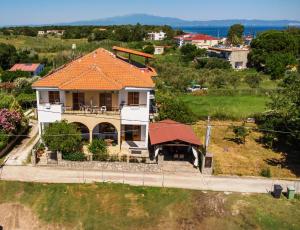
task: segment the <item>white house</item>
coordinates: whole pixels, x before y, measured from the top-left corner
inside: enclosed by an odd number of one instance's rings
[[[186,44],[191,44],[195,45],[199,48],[203,49],[207,49],[210,47],[212,47],[219,44],[220,40],[220,39],[214,37],[209,35],[203,34],[185,34],[183,35],[177,36],[174,38],[179,46],[180,47]]]
[[[32,87],[36,90],[37,102],[37,109],[39,129],[39,134],[41,135],[45,126],[56,121],[67,120],[68,122],[77,124],[82,132],[83,137],[90,141],[94,138],[102,138],[111,143],[110,149],[110,153],[126,152],[147,150],[148,146],[148,138],[150,102],[150,93],[154,88],[154,83],[152,77],[156,75],[155,70],[149,67],[138,67],[104,49],[100,48],[69,63],[34,83]]]
[[[151,40],[157,41],[164,40],[166,37],[166,33],[162,31],[158,32],[152,32],[148,33],[148,38]]]

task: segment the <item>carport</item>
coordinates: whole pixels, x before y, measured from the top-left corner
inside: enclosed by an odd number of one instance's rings
[[[194,166],[198,167],[199,161],[199,157],[198,150],[201,145],[200,141],[195,134],[191,126],[187,125],[171,120],[165,120],[149,124],[149,133],[150,143],[152,151],[152,156],[156,159],[158,159],[158,156],[162,156],[164,161],[187,161],[192,162]]]

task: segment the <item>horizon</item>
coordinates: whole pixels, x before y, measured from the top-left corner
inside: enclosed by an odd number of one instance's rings
[[[42,25],[49,25],[82,21],[89,21],[130,15],[141,14],[145,14],[154,16],[175,18],[190,21],[232,20],[264,20],[268,21],[283,20],[300,21],[300,16],[298,12],[300,8],[300,2],[296,0],[289,0],[285,1],[275,0],[265,0],[263,1],[255,0],[241,4],[239,0],[229,0],[225,2],[220,0],[216,0],[217,3],[210,3],[199,0],[187,0],[183,3],[178,0],[165,0],[163,3],[158,0],[152,0],[148,2],[141,2],[137,0],[130,0],[126,1],[116,0],[112,0],[104,3],[96,0],[87,0],[83,2],[79,0],[73,0],[71,5],[68,0],[54,0],[41,2],[37,0],[29,0],[25,1],[17,0],[12,0],[8,2],[1,3],[0,16],[0,26]],[[31,12],[29,14],[23,12]]]

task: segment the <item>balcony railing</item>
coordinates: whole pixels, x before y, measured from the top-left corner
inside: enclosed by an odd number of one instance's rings
[[[64,106],[63,109],[63,113],[68,114],[96,114],[102,115],[100,114],[109,115],[119,115],[120,113],[120,108],[118,107],[112,107],[108,108],[105,106],[96,106],[82,105],[77,109],[76,109],[70,106]]]

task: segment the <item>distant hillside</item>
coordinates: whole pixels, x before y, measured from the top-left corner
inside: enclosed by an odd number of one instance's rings
[[[85,21],[81,21],[66,23],[61,23],[60,25],[110,25],[136,24],[139,23],[145,25],[168,25],[176,27],[187,26],[229,26],[233,24],[240,23],[246,26],[280,26],[278,27],[292,25],[300,26],[300,21],[288,20],[252,20],[240,19],[220,20],[198,21],[192,21],[175,18],[170,17],[166,17],[156,16],[144,14],[133,14],[131,15],[120,16],[101,19]]]

